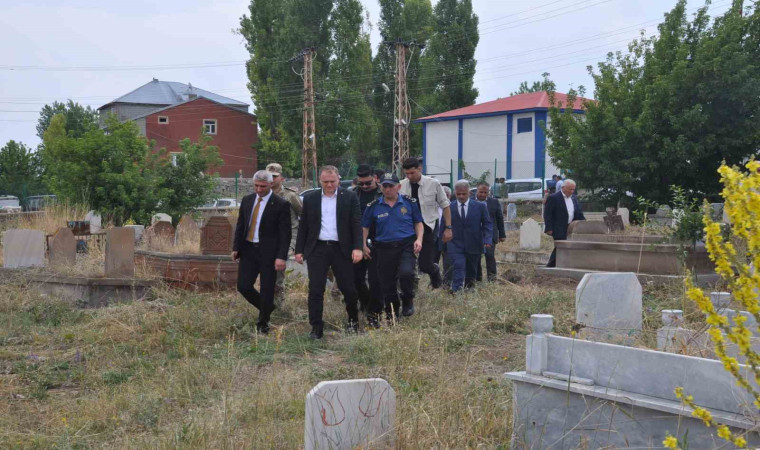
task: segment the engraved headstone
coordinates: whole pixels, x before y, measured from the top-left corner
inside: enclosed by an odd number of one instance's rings
[[[512,222],[510,221],[514,221],[517,217],[517,207],[516,203],[508,203],[507,208],[507,215],[506,220]]]
[[[180,220],[177,227],[175,237],[175,244],[184,243],[198,243],[200,239],[201,230],[200,229],[195,222],[192,216],[188,215],[184,215]]]
[[[520,248],[524,250],[538,250],[541,246],[541,236],[542,232],[541,225],[533,219],[530,218],[523,222],[520,228]]]
[[[231,253],[234,239],[234,227],[227,217],[223,216],[212,216],[205,224],[201,231],[201,253],[205,255],[227,255]]]
[[[73,266],[76,262],[76,256],[77,242],[71,229],[62,226],[49,240],[49,262],[51,266]]]
[[[42,267],[45,263],[45,236],[43,232],[38,230],[18,229],[12,229],[4,232],[2,236],[3,250],[3,264],[5,268]]]
[[[134,276],[134,230],[130,228],[117,227],[106,230],[105,274],[106,277],[110,277],[125,278]]]
[[[357,448],[395,448],[395,393],[392,387],[381,378],[351,380],[327,381],[321,382],[306,395],[304,449],[322,449],[347,450]]]
[[[582,325],[580,336],[590,340],[627,345],[631,345],[640,334],[642,326],[642,288],[635,273],[620,273],[598,272],[585,274],[576,290],[576,322]]]

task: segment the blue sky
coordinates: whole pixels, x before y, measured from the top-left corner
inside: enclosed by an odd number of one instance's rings
[[[233,33],[250,2],[244,0],[167,0],[160,2],[141,0],[107,2],[87,0],[36,0],[27,2],[5,2],[0,22],[0,99],[0,146],[12,139],[34,147],[39,143],[35,128],[39,109],[45,104],[70,99],[96,108],[156,78],[187,83],[251,104],[243,62],[248,58],[242,38]],[[653,35],[663,14],[672,8],[677,0],[537,0],[533,2],[506,0],[473,0],[474,9],[480,18],[481,37],[476,53],[478,62],[475,83],[480,92],[478,103],[506,96],[524,80],[539,80],[542,72],[549,72],[561,92],[572,86],[585,85],[591,96],[594,88],[585,67],[603,60],[607,52],[621,50],[644,29],[647,35]],[[374,49],[380,43],[376,25],[379,18],[379,6],[375,0],[362,0],[369,13]],[[729,0],[714,0],[710,15],[722,14],[730,4]],[[703,1],[689,1],[689,10],[703,5]]]

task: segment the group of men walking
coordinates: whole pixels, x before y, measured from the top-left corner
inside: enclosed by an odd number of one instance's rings
[[[480,270],[481,255],[486,255],[487,279],[494,280],[496,275],[494,247],[504,237],[503,218],[498,200],[488,198],[489,188],[486,182],[479,185],[475,196],[471,199],[469,182],[460,179],[454,186],[455,200],[451,199],[437,180],[423,175],[419,158],[409,158],[401,164],[406,177],[401,182],[394,173],[373,169],[365,164],[358,167],[355,190],[342,189],[338,169],[332,166],[322,167],[319,174],[321,189],[305,193],[302,203],[296,192],[282,187],[282,170],[280,164],[272,164],[254,174],[254,193],[243,198],[236,227],[232,258],[240,261],[237,290],[260,311],[257,332],[268,333],[271,314],[275,307],[275,292],[282,289],[282,275],[289,252],[293,252],[296,263],[308,265],[308,305],[311,339],[321,339],[324,333],[323,308],[326,283],[330,270],[344,299],[348,320],[345,331],[355,333],[359,328],[359,310],[365,311],[369,327],[378,328],[383,315],[393,323],[399,316],[414,315],[415,279],[417,270],[429,276],[431,289],[441,288],[444,284],[454,293],[471,286],[482,277]],[[258,292],[253,286],[258,277],[261,283]],[[439,264],[442,254],[444,263],[443,275]]]

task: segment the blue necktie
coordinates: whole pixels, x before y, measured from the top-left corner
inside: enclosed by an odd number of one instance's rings
[[[464,221],[466,217],[465,214],[465,203],[461,203],[461,212],[460,214],[463,221]]]

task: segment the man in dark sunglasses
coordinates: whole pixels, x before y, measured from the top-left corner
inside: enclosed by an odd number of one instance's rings
[[[365,259],[354,265],[354,281],[359,297],[360,308],[366,313],[369,325],[375,328],[379,327],[379,322],[383,307],[382,295],[377,272],[376,259]],[[355,191],[359,198],[362,215],[369,204],[382,194],[378,185],[378,177],[369,165],[363,164],[358,166],[357,171],[356,187]],[[371,247],[371,242],[375,236],[374,226],[369,232],[367,245]],[[366,284],[369,279],[369,286]]]

